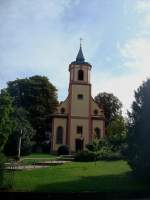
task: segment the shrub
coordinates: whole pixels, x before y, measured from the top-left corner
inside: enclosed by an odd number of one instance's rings
[[[3,155],[5,154],[0,153],[0,189],[7,189],[12,188],[14,179],[14,171],[6,170],[5,167],[5,163],[7,160],[7,158]]]
[[[50,143],[45,143],[47,142],[43,143],[42,143],[41,147],[42,145],[42,152],[45,153],[50,153]]]
[[[122,156],[120,152],[115,152],[113,151],[109,148],[103,147],[98,153],[97,161],[98,160],[117,160],[122,159]]]
[[[114,152],[110,149],[106,147],[103,147],[101,150],[97,151],[93,152],[95,151],[88,151],[80,152],[75,155],[75,161],[86,162],[90,161],[103,160],[117,160],[122,159],[122,156],[120,152]]]
[[[64,145],[63,145],[59,147],[57,151],[58,155],[68,155],[69,154],[69,150],[68,146]]]
[[[90,144],[87,144],[86,147],[89,151],[95,151],[95,146],[92,144],[94,143]]]
[[[2,188],[4,184],[4,177],[5,169],[4,164],[6,161],[6,160],[5,156],[1,153],[0,154],[0,188]]]
[[[92,161],[96,160],[97,154],[95,152],[89,151],[82,151],[84,152],[80,152],[75,155],[75,161],[86,162]]]

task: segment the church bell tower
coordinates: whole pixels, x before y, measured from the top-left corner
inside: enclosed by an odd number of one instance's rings
[[[83,149],[85,143],[92,141],[91,134],[91,90],[90,75],[92,66],[89,63],[85,62],[84,56],[83,55],[81,43],[80,44],[80,48],[75,61],[70,64],[69,67],[70,76],[69,91],[69,106],[68,127],[68,134],[67,141],[66,141],[69,146],[72,142],[76,143],[73,145],[78,149]]]
[[[85,60],[82,50],[82,46],[80,41],[80,47],[75,61],[71,62],[69,66],[69,71],[70,75],[69,82],[68,96],[65,101],[61,102],[58,106],[57,111],[53,115],[51,142],[51,151],[56,152],[60,146],[64,145],[68,146],[71,153],[86,150],[86,145],[91,143],[95,137],[100,138],[105,135],[105,119],[103,109],[98,106],[94,100],[91,95],[91,83],[90,78],[92,66],[87,62]]]

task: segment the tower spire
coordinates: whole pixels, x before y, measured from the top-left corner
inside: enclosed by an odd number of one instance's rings
[[[82,49],[82,45],[81,40],[82,42],[82,38],[80,38],[80,46],[79,51],[76,58],[76,62],[83,63],[85,59],[83,55]]]

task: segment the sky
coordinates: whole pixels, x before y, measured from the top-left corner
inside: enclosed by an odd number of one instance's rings
[[[134,92],[146,79],[150,77],[150,0],[0,0],[0,88],[5,88],[8,81],[12,81],[18,78],[24,78],[36,75],[48,76],[50,82],[55,85],[58,90],[58,100],[63,101],[67,96],[68,90],[69,76],[68,67],[71,62],[75,60],[79,49],[80,37],[83,38],[82,47],[86,61],[92,64],[91,80],[92,86],[92,97],[96,96],[99,92],[105,92],[112,93],[119,98],[123,105],[123,114],[126,115],[127,110],[130,110],[134,97]]]

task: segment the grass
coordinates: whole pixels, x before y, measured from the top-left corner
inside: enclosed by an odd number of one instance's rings
[[[136,181],[131,177],[130,172],[131,172],[130,168],[125,161],[97,161],[96,164],[93,162],[83,163],[77,162],[67,163],[63,165],[57,166],[52,166],[47,168],[41,169],[36,169],[29,171],[19,171],[15,172],[13,191],[28,191],[49,192],[83,192],[87,191],[94,192],[111,192],[124,191],[122,192],[129,191],[149,191],[150,186],[141,182]]]
[[[48,158],[48,159],[52,158],[56,158],[56,156],[49,154],[37,153],[34,153],[30,154],[31,155],[20,157],[23,158]]]
[[[57,156],[52,155],[48,154],[38,153],[34,153],[30,154],[31,155],[21,157],[21,164],[29,165],[35,163],[40,162],[44,160],[44,161],[55,160],[56,160]]]

